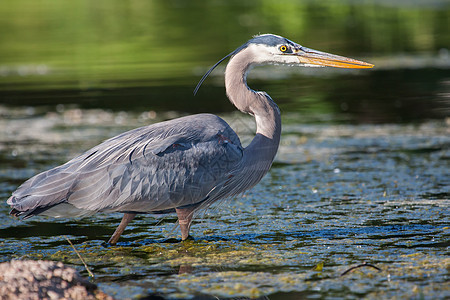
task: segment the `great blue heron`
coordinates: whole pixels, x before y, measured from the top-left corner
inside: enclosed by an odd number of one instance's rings
[[[92,215],[97,212],[124,212],[123,219],[109,240],[109,244],[115,244],[129,222],[139,213],[177,213],[183,241],[188,237],[193,213],[220,199],[240,194],[256,185],[269,170],[279,145],[281,132],[281,121],[279,108],[267,93],[250,89],[246,83],[247,73],[253,65],[270,64],[282,64],[304,66],[329,66],[343,68],[372,68],[371,64],[306,48],[283,37],[271,34],[265,34],[254,37],[216,63],[202,78],[196,88],[195,93],[204,80],[219,63],[231,56],[225,72],[226,93],[229,99],[239,110],[255,117],[257,134],[249,145],[243,148],[237,135],[223,119],[213,114],[198,114],[146,126],[129,131],[107,140],[66,163],[32,177],[20,186],[6,202],[13,208],[9,214],[26,218],[36,215],[46,215],[56,217],[76,217]]]

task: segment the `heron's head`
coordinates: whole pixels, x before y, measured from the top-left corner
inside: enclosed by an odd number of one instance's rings
[[[244,60],[247,66],[262,64],[281,64],[315,67],[327,66],[341,68],[371,68],[375,65],[372,64],[341,56],[336,55],[307,48],[278,35],[270,34],[257,35],[217,62],[214,66],[210,68],[200,81],[194,91],[195,94],[206,77],[212,72],[214,68],[227,58],[244,55]]]
[[[239,48],[231,55],[235,55],[242,51],[248,51],[252,53],[253,64],[262,64],[269,63],[295,65],[314,67],[317,66],[326,66],[342,68],[373,68],[372,64],[352,59],[315,50],[302,46],[283,37],[271,34],[264,34],[255,37]]]

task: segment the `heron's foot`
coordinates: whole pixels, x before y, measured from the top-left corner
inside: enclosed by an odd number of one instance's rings
[[[193,237],[190,235],[188,235],[184,240],[183,238],[181,242],[190,241],[194,241],[195,240],[194,237]]]
[[[189,232],[194,211],[194,207],[191,207],[187,208],[176,208],[176,212],[177,214],[180,227],[182,236],[182,241],[186,240],[189,236]]]
[[[136,213],[125,213],[121,221],[121,222],[111,237],[108,241],[107,244],[111,245],[115,245],[119,239],[121,235],[124,231],[129,222],[131,222],[136,215]]]

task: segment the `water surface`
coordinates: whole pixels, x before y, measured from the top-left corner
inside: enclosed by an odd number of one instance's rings
[[[267,296],[271,299],[310,297],[426,298],[443,299],[449,292],[445,283],[448,279],[449,181],[448,165],[450,140],[448,124],[441,120],[410,124],[356,125],[301,123],[295,121],[305,119],[301,114],[287,113],[284,118],[285,125],[280,150],[271,171],[258,186],[243,195],[217,204],[197,216],[191,230],[194,240],[181,243],[175,216],[158,217],[140,216],[129,226],[116,247],[105,247],[104,243],[112,233],[120,220],[120,214],[98,215],[80,220],[68,219],[57,220],[41,217],[20,221],[8,216],[7,205],[0,206],[0,259],[22,258],[58,260],[74,266],[87,277],[87,272],[65,238],[70,238],[95,274],[93,281],[106,291],[119,298],[134,298],[151,294],[172,298],[186,298],[203,295],[222,298]],[[60,107],[59,113],[27,109],[3,109],[1,141],[1,195],[4,200],[23,181],[34,174],[58,164],[107,137],[135,126],[174,116],[169,114],[110,112],[102,110],[64,109]],[[237,113],[223,116],[241,135],[244,144],[252,138],[253,121]],[[381,271],[365,267],[340,277],[344,270],[364,262],[377,266]],[[321,263],[324,268],[319,272],[313,268]]]

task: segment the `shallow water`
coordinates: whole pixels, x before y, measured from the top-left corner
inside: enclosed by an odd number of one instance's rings
[[[443,299],[450,296],[448,285],[449,192],[450,125],[448,120],[425,121],[414,124],[344,125],[325,114],[314,118],[328,121],[306,121],[312,117],[294,113],[284,113],[281,146],[272,169],[260,184],[240,197],[217,203],[197,216],[191,230],[194,240],[180,243],[175,216],[156,217],[140,216],[128,227],[116,248],[103,246],[120,221],[120,214],[98,215],[80,220],[37,217],[23,222],[9,217],[7,204],[0,205],[0,262],[15,258],[48,259],[57,260],[74,266],[87,277],[87,272],[65,238],[69,237],[95,275],[92,280],[105,291],[120,299],[155,295],[181,299],[203,296],[207,299],[266,296],[270,299],[328,298],[410,298]],[[44,108],[1,107],[0,131],[0,198],[5,199],[21,183],[34,174],[59,164],[106,138],[131,128],[178,116],[174,113],[139,113],[59,107],[55,110]],[[251,119],[236,113],[223,116],[238,132],[244,144],[251,141],[254,123]],[[382,271],[366,266],[341,276],[344,271],[363,262],[371,263]]]

